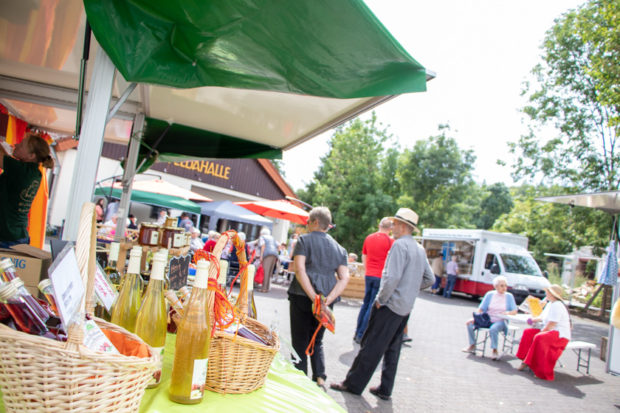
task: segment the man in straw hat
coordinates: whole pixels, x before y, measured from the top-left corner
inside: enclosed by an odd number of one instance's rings
[[[383,357],[383,365],[380,386],[370,388],[370,392],[381,399],[387,400],[391,398],[400,352],[403,334],[416,298],[420,290],[429,287],[434,282],[434,276],[427,259],[424,248],[414,240],[412,234],[417,231],[418,215],[410,208],[400,208],[392,219],[394,224],[392,231],[395,240],[388,254],[382,275],[380,288],[370,315],[369,323],[361,342],[361,348],[343,382],[330,384],[332,389],[360,395]]]
[[[528,320],[530,324],[542,322],[542,329],[532,328],[524,330],[522,336],[516,356],[523,361],[517,370],[525,370],[528,366],[539,379],[554,380],[554,366],[571,338],[571,325],[569,312],[562,298],[563,290],[561,286],[554,284],[545,289],[547,302],[540,317]]]

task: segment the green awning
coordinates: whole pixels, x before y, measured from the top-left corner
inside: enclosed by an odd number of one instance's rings
[[[201,207],[193,202],[179,197],[136,190],[132,190],[131,195],[131,201],[167,208],[176,209],[197,214],[201,214]],[[121,198],[122,190],[118,188],[112,188],[108,187],[97,187],[95,191],[95,196],[110,196],[119,199]]]
[[[272,159],[282,159],[282,150],[263,144],[245,140],[230,136],[198,129],[178,124],[171,124],[154,118],[146,118],[143,136],[139,154],[139,166],[145,156],[150,156],[136,173],[141,173],[147,170],[154,162],[170,162],[181,161],[189,157],[192,159],[235,158]]]
[[[167,0],[84,0],[85,10],[95,37],[127,81],[183,88],[211,86],[281,92],[343,99],[393,95],[426,90],[426,69],[413,59],[389,33],[361,0],[298,0],[284,2],[280,0],[173,1]]]

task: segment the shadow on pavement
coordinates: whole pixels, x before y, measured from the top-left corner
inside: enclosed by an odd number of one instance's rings
[[[535,384],[539,386],[555,390],[564,396],[575,398],[584,398],[586,393],[578,387],[589,385],[599,384],[604,382],[591,376],[584,375],[579,377],[556,370],[555,373],[555,379],[552,381],[543,380],[536,377],[531,370],[520,371],[508,361],[517,361],[516,366],[520,365],[520,360],[511,355],[503,355],[499,361],[495,361],[489,358],[484,358],[470,354],[467,358],[472,361],[486,365],[505,375],[521,375],[529,379]]]
[[[388,401],[378,400],[378,405],[374,408],[367,402],[363,396],[358,396],[353,394],[347,393],[343,393],[344,403],[348,412],[360,412],[393,413],[392,400]]]

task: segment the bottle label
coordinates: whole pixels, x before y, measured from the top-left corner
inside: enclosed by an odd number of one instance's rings
[[[161,377],[163,364],[164,350],[165,347],[153,347],[154,353],[158,355],[158,360],[156,364],[157,370],[154,372],[152,377],[147,386],[149,388],[154,387],[160,383]]]
[[[203,397],[207,374],[208,366],[208,358],[203,359],[195,359],[192,380],[192,385],[190,395],[190,399],[198,399]]]

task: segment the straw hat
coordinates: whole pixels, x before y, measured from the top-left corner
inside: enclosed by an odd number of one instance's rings
[[[548,291],[552,296],[561,301],[563,301],[563,291],[562,287],[556,284],[552,284],[544,290]]]
[[[411,226],[415,229],[417,229],[418,217],[417,213],[412,210],[408,208],[400,208],[392,219],[394,220],[398,220],[406,224]]]

